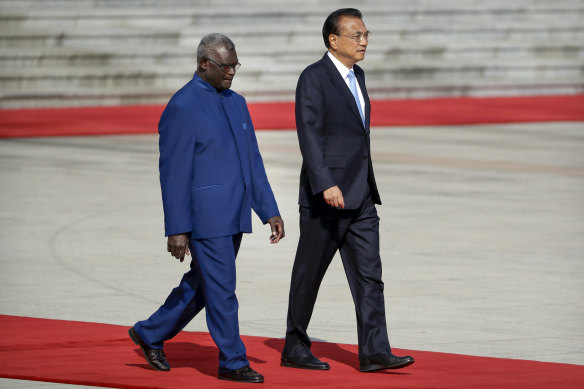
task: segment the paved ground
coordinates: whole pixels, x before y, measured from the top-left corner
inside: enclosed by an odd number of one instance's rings
[[[533,124],[394,128],[375,128],[372,137],[375,169],[384,204],[378,208],[381,219],[382,254],[391,345],[401,348],[568,363],[584,364],[584,124],[580,123]],[[156,309],[188,268],[166,254],[157,168],[157,139],[156,135],[97,137],[16,139],[0,140],[0,314],[112,323],[130,326]],[[300,158],[294,131],[258,132],[258,138],[269,176],[286,224],[287,237],[277,246],[268,245],[269,230],[256,220],[255,234],[246,236],[238,260],[238,291],[242,334],[281,337],[284,333],[289,280],[298,234],[296,199]],[[342,266],[337,258],[326,275],[309,330],[311,337],[327,341],[356,343],[356,327],[352,303]],[[47,387],[56,385],[0,379],[0,387]],[[206,331],[205,317],[199,316],[186,329]]]

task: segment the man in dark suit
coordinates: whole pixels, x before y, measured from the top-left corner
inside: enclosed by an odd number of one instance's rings
[[[357,320],[360,370],[365,372],[406,367],[414,362],[413,357],[398,357],[392,354],[387,334],[383,290],[381,262],[379,252],[379,219],[374,205],[381,203],[374,176],[371,158],[369,133],[370,121],[370,104],[365,86],[364,71],[355,64],[364,58],[369,36],[359,11],[349,8],[335,11],[328,16],[323,27],[323,38],[328,51],[321,60],[309,66],[302,73],[297,84],[295,109],[298,139],[303,159],[300,177],[300,235],[291,280],[286,338],[281,361],[281,366],[321,370],[329,370],[330,366],[313,355],[310,350],[311,342],[306,332],[312,313],[321,281],[335,253],[339,250],[355,305]]]
[[[210,34],[202,38],[197,51],[197,70],[193,79],[173,96],[166,107],[159,122],[160,176],[168,251],[182,262],[186,254],[192,253],[191,268],[159,309],[146,320],[137,322],[129,331],[131,339],[141,347],[149,364],[155,369],[164,371],[171,370],[163,350],[163,343],[176,335],[205,307],[209,331],[219,350],[218,379],[246,382],[263,382],[263,376],[250,368],[244,345],[239,335],[238,316],[238,302],[235,294],[236,280],[235,260],[243,233],[251,233],[251,209],[272,228],[271,242],[276,243],[285,236],[283,222],[266,175],[249,113],[244,98],[229,89],[239,65],[233,41],[221,34]]]

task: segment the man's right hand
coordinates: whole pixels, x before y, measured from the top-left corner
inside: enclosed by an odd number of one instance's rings
[[[172,256],[180,260],[180,262],[183,262],[185,255],[191,255],[188,246],[189,240],[189,236],[186,234],[178,234],[174,235],[168,236],[167,245],[168,252],[170,252]]]
[[[344,201],[342,193],[338,186],[336,185],[332,187],[323,191],[323,195],[325,202],[329,205],[333,207],[338,207],[342,209],[344,208]]]

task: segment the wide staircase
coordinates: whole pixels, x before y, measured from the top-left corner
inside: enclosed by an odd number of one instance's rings
[[[195,50],[201,37],[210,32],[223,32],[234,40],[241,65],[232,87],[251,101],[293,100],[296,83],[301,70],[325,53],[321,32],[323,21],[332,10],[345,6],[356,6],[363,12],[366,25],[372,32],[366,58],[360,65],[365,69],[368,88],[371,98],[417,98],[443,96],[489,96],[584,93],[584,0],[397,0],[327,1],[292,0],[280,1],[254,0],[0,0],[0,108],[165,103],[172,94],[193,76],[195,68]]]

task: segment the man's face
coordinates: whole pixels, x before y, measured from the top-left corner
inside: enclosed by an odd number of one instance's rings
[[[366,49],[369,41],[364,37],[358,42],[352,37],[356,37],[366,33],[367,30],[363,22],[360,18],[351,16],[341,16],[339,19],[339,35],[333,35],[329,36],[331,46],[335,51],[337,58],[344,64],[349,67],[364,59]]]
[[[211,53],[210,58],[203,58],[200,65],[204,71],[199,74],[201,78],[219,90],[222,90],[230,88],[236,72],[232,66],[225,72],[222,70],[221,65],[234,65],[238,63],[238,58],[235,50],[228,50],[223,47],[219,47],[212,50]]]

